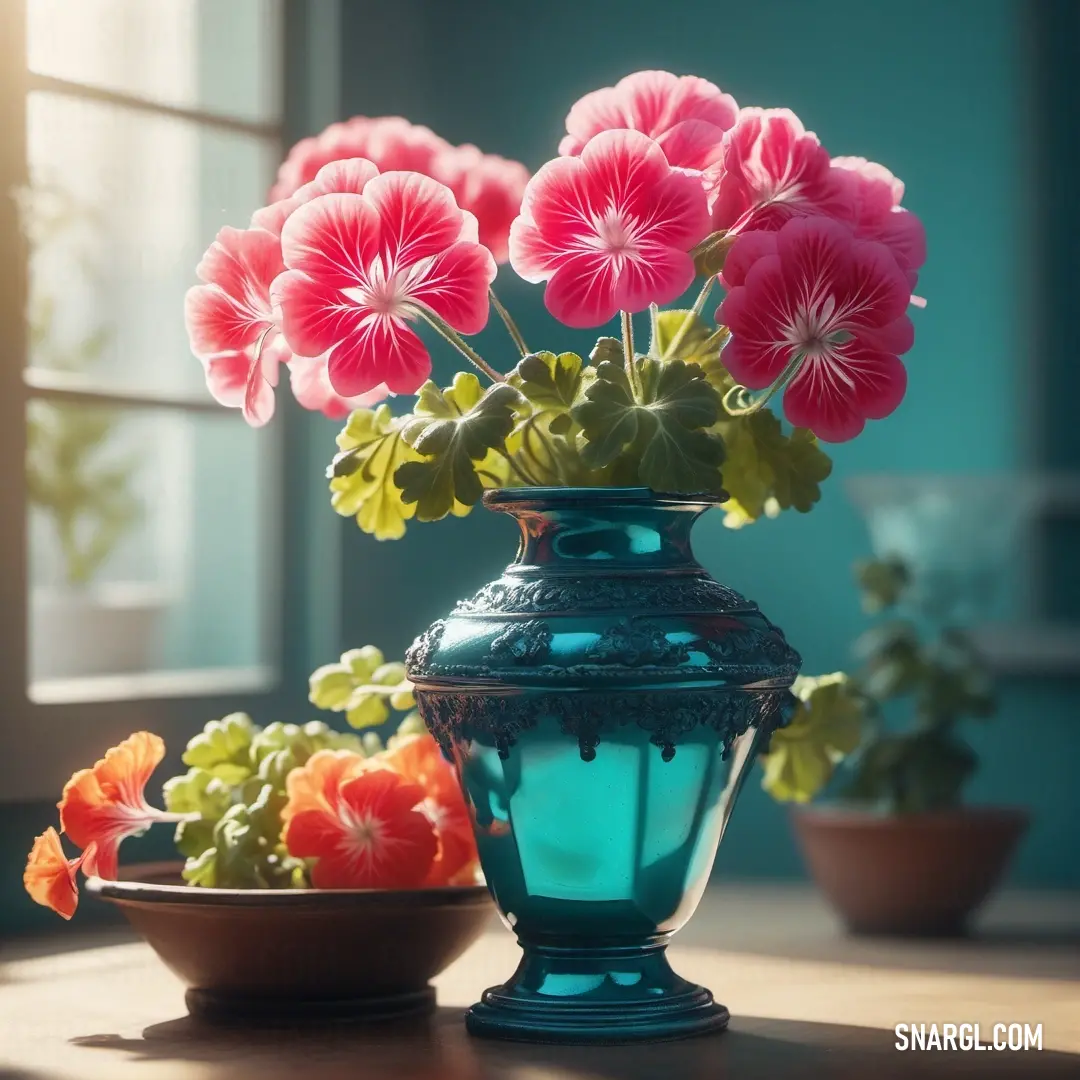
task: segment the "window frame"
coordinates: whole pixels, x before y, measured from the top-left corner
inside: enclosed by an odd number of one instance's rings
[[[0,609],[7,623],[0,655],[0,708],[11,751],[0,756],[0,803],[55,797],[66,778],[134,730],[147,729],[162,735],[174,761],[191,734],[208,719],[241,709],[265,720],[304,718],[307,673],[337,649],[336,530],[325,499],[313,525],[312,469],[324,466],[321,426],[281,393],[267,472],[279,480],[272,495],[267,541],[277,581],[271,615],[268,669],[212,669],[130,679],[142,693],[96,680],[96,691],[77,694],[78,700],[31,700],[28,673],[28,502],[24,467],[27,439],[26,406],[32,398],[221,415],[221,422],[234,421],[211,398],[137,392],[27,367],[28,252],[14,198],[0,197],[0,252],[10,255],[0,305],[0,460],[15,464],[0,487]],[[249,121],[200,109],[189,109],[29,72],[26,50],[26,0],[8,0],[0,6],[0,193],[22,188],[28,180],[26,105],[29,92],[43,90],[277,142],[280,149],[289,134],[309,128],[309,101],[328,97],[302,84],[338,78],[333,64],[327,72],[300,54],[309,38],[305,6],[286,0],[282,4],[282,110],[279,123]],[[320,23],[337,16],[337,0],[332,0],[318,16]],[[330,84],[330,99],[336,108],[338,85]]]

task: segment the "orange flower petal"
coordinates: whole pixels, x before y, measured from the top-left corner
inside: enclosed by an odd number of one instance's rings
[[[475,877],[475,864],[478,858],[470,814],[455,772],[443,756],[434,738],[429,733],[402,740],[384,756],[384,763],[423,788],[426,794],[424,809],[435,826],[440,841],[439,852],[425,883],[433,886],[457,883],[463,876],[471,880]]]
[[[107,751],[104,758],[95,763],[94,770],[104,795],[112,801],[134,806],[143,801],[145,788],[153,772],[164,758],[165,748],[163,740],[155,734],[144,731],[134,733],[118,745]]]
[[[43,833],[36,837],[24,871],[23,880],[27,892],[36,903],[50,908],[69,921],[74,914],[78,903],[76,872],[82,861],[82,857],[69,860],[64,853],[59,835],[54,827],[50,827]]]
[[[282,835],[282,840],[291,855],[298,858],[315,858],[332,853],[345,836],[345,830],[337,816],[323,809],[305,809],[293,815],[285,825]]]
[[[112,749],[91,768],[77,771],[66,784],[59,805],[61,828],[75,844],[89,852],[83,856],[87,873],[110,879],[116,879],[119,843],[125,838],[142,832],[156,821],[176,821],[177,817],[151,807],[146,801],[144,790],[151,774],[164,756],[164,743],[158,736],[147,732],[136,732]]]
[[[286,780],[288,801],[282,812],[282,820],[287,824],[292,817],[304,811],[317,810],[336,813],[339,789],[342,783],[370,767],[367,759],[352,750],[321,750],[312,755],[304,765],[291,771]]]
[[[419,806],[425,791],[390,769],[365,767],[344,781],[336,763],[319,762],[299,784],[291,784],[290,796],[296,792],[296,802],[312,797],[315,802],[293,812],[283,836],[290,855],[317,859],[312,871],[312,883],[318,888],[414,888],[424,884],[439,846],[433,825]],[[313,783],[320,777],[333,786],[332,800]]]

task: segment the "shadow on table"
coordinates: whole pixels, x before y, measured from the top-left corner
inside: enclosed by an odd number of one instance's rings
[[[734,1020],[728,1032],[675,1043],[596,1047],[540,1046],[473,1039],[464,1032],[461,1009],[440,1008],[425,1021],[384,1023],[368,1028],[352,1025],[247,1030],[210,1028],[186,1017],[145,1028],[141,1040],[103,1034],[74,1040],[79,1046],[123,1052],[141,1061],[198,1063],[199,1080],[275,1080],[302,1076],[307,1080],[576,1080],[825,1080],[900,1080],[968,1077],[1034,1079],[1080,1076],[1080,1056],[1053,1052],[898,1052],[891,1031],[850,1026],[744,1017]]]

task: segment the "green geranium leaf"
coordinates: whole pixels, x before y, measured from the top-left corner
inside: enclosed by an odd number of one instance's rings
[[[570,409],[577,401],[581,390],[583,361],[577,354],[569,352],[556,355],[550,352],[540,352],[524,357],[507,379],[534,407],[535,411],[548,416],[550,429],[557,434],[563,434],[571,425]]]
[[[179,853],[189,859],[197,858],[213,845],[214,820],[197,819],[178,823],[174,836],[174,842]]]
[[[769,459],[761,453],[755,434],[755,414],[747,417],[730,419],[717,425],[723,436],[726,450],[726,458],[723,469],[723,487],[730,497],[724,508],[727,514],[724,522],[730,527],[738,527],[757,520],[766,513],[769,501],[774,495],[776,476]]]
[[[596,469],[612,465],[621,457],[636,465],[636,481],[657,491],[698,492],[720,488],[719,466],[724,457],[722,439],[706,430],[716,422],[720,401],[697,365],[646,357],[638,359],[635,366],[641,383],[640,400],[634,395],[623,367],[606,361],[598,367],[596,379],[584,391],[585,400],[573,408],[573,416],[582,429],[579,439],[580,454],[586,466]]]
[[[557,354],[542,352],[525,357],[507,380],[523,394],[521,404],[517,411],[515,427],[506,441],[506,449],[513,461],[533,482],[554,485],[587,483],[584,469],[572,443],[578,431],[570,411],[596,373],[584,365],[581,357],[573,353]]]
[[[802,513],[809,512],[821,496],[820,485],[832,472],[832,461],[821,449],[815,436],[807,429],[796,428],[784,442],[776,441],[772,462],[776,475],[775,496],[782,510],[792,508]]]
[[[659,311],[655,322],[656,334],[651,344],[650,355],[696,363],[705,370],[709,364],[718,364],[721,351],[730,336],[726,328],[714,328],[690,309]],[[679,341],[672,352],[670,347],[678,335]],[[730,380],[725,370],[723,376]]]
[[[404,664],[397,662],[387,663],[381,651],[370,645],[364,648],[346,652],[337,664],[324,665],[311,675],[309,698],[317,707],[337,712],[344,712],[350,725],[359,728],[378,726],[389,718],[391,708],[400,711],[412,709],[415,705],[411,684],[406,677]]]
[[[355,517],[360,528],[380,540],[401,538],[406,529],[406,523],[415,514],[415,505],[403,502],[401,490],[393,478],[401,464],[421,458],[403,438],[403,426],[408,418],[395,418],[385,403],[374,410],[360,409],[352,413],[337,440],[340,451],[330,469],[331,504],[338,514]]]
[[[725,327],[713,328],[690,309],[659,312],[656,321],[656,335],[650,350],[651,355],[665,357],[677,335],[682,335],[670,358],[679,359],[697,364],[707,379],[719,393],[720,399],[734,386],[734,382],[721,361],[721,353],[731,334]]]
[[[645,448],[640,460],[639,473],[641,481],[655,491],[696,492],[719,490],[721,482],[719,468],[724,458],[723,440],[706,430],[715,423],[720,406],[719,398],[697,365],[646,358],[639,365],[643,387]]]
[[[587,466],[601,468],[611,464],[639,435],[638,409],[623,367],[616,362],[603,361],[597,365],[597,376],[586,392],[586,400],[574,407],[573,416],[582,429],[581,455]]]
[[[383,652],[375,646],[369,645],[360,648],[349,650],[342,654],[340,661],[354,677],[361,681],[367,681],[374,672],[385,663],[385,657]]]
[[[807,513],[821,497],[820,485],[831,473],[832,461],[820,448],[814,435],[806,429],[794,429],[789,436],[783,432],[779,419],[769,410],[764,409],[746,416],[738,417],[723,416],[715,428],[727,446],[727,459],[723,471],[724,489],[732,496],[725,508],[730,515],[727,524],[736,526],[756,520],[764,514],[790,509]]]
[[[190,768],[186,774],[170,779],[164,784],[163,791],[166,809],[171,813],[197,813],[204,817],[211,818],[219,817],[232,803],[230,785],[205,768]],[[250,774],[249,766],[245,773]]]
[[[618,364],[623,363],[624,351],[622,342],[617,338],[609,336],[604,336],[599,338],[590,353],[590,363],[595,367],[599,367],[603,363],[607,362]]]
[[[863,731],[866,706],[845,674],[836,673],[826,676],[797,678],[793,689],[802,703],[790,723],[772,734],[768,753],[762,757],[765,773],[762,783],[765,790],[777,800],[807,802],[830,781],[837,764],[858,747]]]
[[[485,466],[498,451],[505,451],[506,439],[514,428],[515,412],[520,402],[520,393],[507,383],[499,383],[483,391],[475,375],[459,371],[451,388],[441,390],[429,381],[421,389],[413,416],[406,421],[403,436],[419,457],[400,466],[393,476],[406,504],[415,504],[415,513],[420,521],[436,521],[457,510],[465,512],[479,500],[485,485],[482,473],[487,472],[491,482],[498,483],[500,479]]]
[[[197,856],[187,858],[182,874],[183,879],[189,885],[213,888],[218,886],[217,873],[217,850],[212,846],[208,846]]]
[[[182,757],[183,762],[188,765],[209,769],[221,766],[233,766],[232,770],[226,769],[224,778],[235,776],[237,767],[248,766],[248,751],[256,729],[250,717],[243,713],[235,713],[206,724],[203,731],[190,740]],[[234,778],[228,782],[236,782]]]

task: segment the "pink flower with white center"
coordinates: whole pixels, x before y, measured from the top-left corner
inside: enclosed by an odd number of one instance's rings
[[[293,194],[255,212],[252,218],[252,226],[263,228],[279,237],[287,219],[298,207],[321,195],[335,193],[362,193],[366,184],[380,172],[372,162],[364,158],[350,158],[332,162],[322,167],[313,180],[302,186]],[[342,419],[355,409],[377,404],[387,396],[388,390],[383,384],[365,394],[345,398],[335,392],[329,381],[326,357],[312,358],[294,356],[290,353],[287,361],[290,372],[290,385],[294,396],[301,406],[312,411],[319,411],[331,419]]]
[[[904,184],[885,167],[861,157],[835,157],[831,163],[834,170],[842,170],[841,175],[853,186],[855,233],[858,238],[879,241],[888,247],[901,267],[908,275],[911,287],[915,287],[919,270],[925,262],[927,252],[925,229],[916,215],[900,206],[904,193]]]
[[[714,170],[711,200],[713,228],[739,232],[762,229],[775,231],[796,215],[819,214],[850,222],[854,212],[852,187],[838,170],[832,170],[829,156],[814,134],[806,131],[796,115],[787,109],[744,108],[733,128],[726,133],[722,159]]]
[[[547,281],[544,304],[563,324],[582,328],[600,326],[621,311],[640,312],[654,302],[662,305],[674,300],[691,284],[696,274],[689,250],[710,231],[706,196],[697,177],[671,167],[658,143],[638,131],[606,131],[591,139],[578,157],[560,157],[545,164],[527,186],[520,215],[510,230],[510,261],[516,273],[529,282]]]
[[[191,287],[185,297],[185,316],[192,352],[203,362],[209,391],[223,405],[242,408],[245,420],[252,426],[264,425],[274,413],[274,392],[280,363],[288,359],[288,351],[282,348],[269,293],[271,283],[284,268],[279,238],[262,228],[241,230],[226,226],[222,228],[197,267],[197,274],[204,284]]]
[[[724,132],[735,124],[738,112],[735,100],[708,80],[695,76],[677,76],[667,71],[641,71],[624,77],[615,86],[602,88],[585,95],[574,104],[566,119],[567,134],[560,143],[559,155],[577,156],[593,136],[608,130],[629,129],[639,131],[664,144],[666,138],[672,138],[679,151],[668,155],[669,164],[691,168],[703,167],[688,162],[690,145],[695,145],[695,160],[700,158],[703,143],[719,146]],[[680,124],[691,121],[697,124],[693,140],[686,129],[677,140],[673,134]]]
[[[449,188],[417,173],[389,172],[368,181],[362,194],[322,195],[294,210],[285,223],[281,240],[286,271],[274,284],[274,298],[280,305],[284,337],[295,354],[310,357],[328,356],[328,378],[335,392],[347,398],[367,393],[383,384],[393,393],[414,393],[432,370],[427,348],[409,325],[429,311],[461,334],[475,334],[485,327],[489,310],[488,289],[497,269],[490,252],[477,242],[477,219],[458,207]]]
[[[434,178],[451,189],[459,206],[477,217],[480,243],[491,251],[497,263],[505,263],[508,258],[508,244],[510,227],[520,210],[523,194],[529,179],[528,170],[521,163],[482,152],[470,143],[445,150],[433,160],[429,172]]]
[[[808,428],[824,441],[839,442],[855,438],[864,428],[866,419],[881,419],[896,410],[906,391],[906,371],[898,357],[913,345],[913,326],[906,314],[909,292],[907,277],[884,244],[856,239],[850,227],[828,218],[816,216],[792,219],[777,232],[748,232],[739,236],[727,257],[723,276],[729,293],[716,311],[716,318],[733,334],[722,355],[725,366],[739,383],[755,391],[770,387],[786,376],[783,409],[792,425]]]
[[[279,169],[278,176],[269,196],[271,202],[286,198],[313,179],[324,166],[335,161],[351,158],[365,158],[375,163],[380,171],[415,171],[428,174],[433,159],[449,147],[448,143],[426,127],[415,125],[400,117],[371,118],[359,116],[344,122],[331,124],[319,135],[300,140],[292,149]]]

